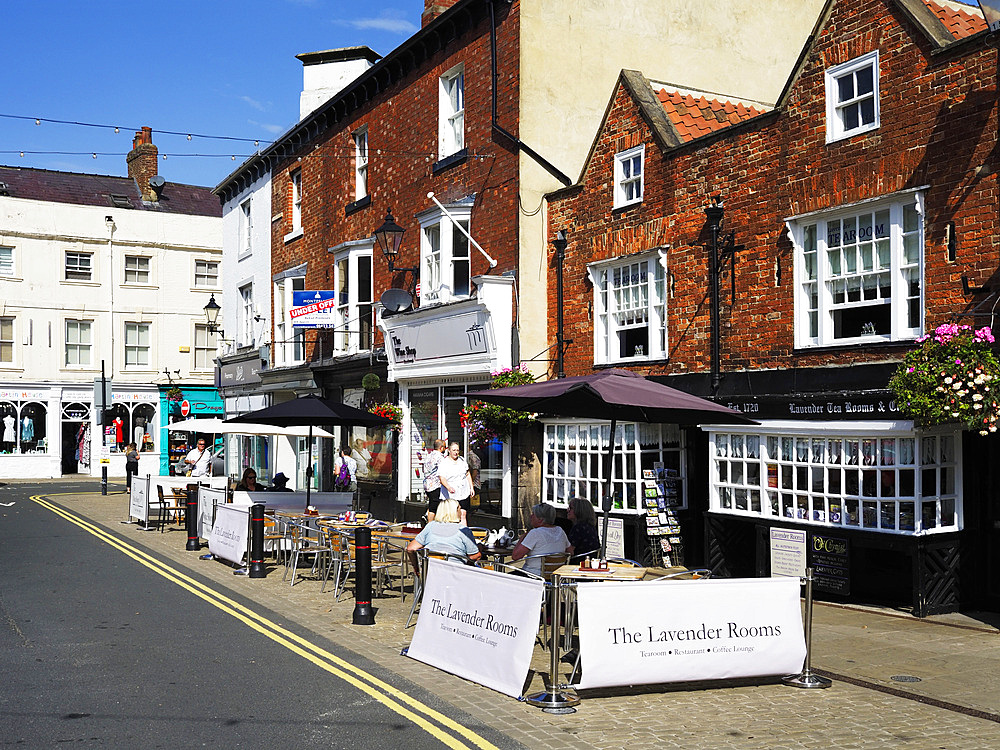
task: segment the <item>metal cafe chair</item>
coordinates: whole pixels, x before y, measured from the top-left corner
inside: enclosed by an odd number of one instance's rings
[[[435,552],[423,548],[417,551],[418,564],[414,569],[414,597],[411,606],[411,610],[404,629],[409,628],[412,620],[422,599],[427,572],[427,562],[429,558],[452,561],[456,561],[466,564],[470,563],[469,559],[463,555]]]
[[[327,541],[320,533],[317,527],[304,523],[296,523],[289,521],[287,525],[290,551],[282,581],[286,579],[289,568],[291,569],[291,586],[294,586],[300,559],[309,556],[313,557],[311,568],[315,573],[322,563],[323,557],[333,552]]]
[[[528,555],[520,560],[523,565],[527,565],[530,560],[541,560],[541,576],[546,583],[551,583],[553,573],[569,561],[570,553],[560,553]],[[541,619],[543,626],[543,646],[549,642],[548,633],[548,620],[546,616],[550,586],[546,586],[545,593],[543,597]],[[522,572],[527,573],[531,572],[522,568]]]

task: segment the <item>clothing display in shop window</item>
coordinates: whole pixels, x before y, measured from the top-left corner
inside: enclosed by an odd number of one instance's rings
[[[119,444],[123,443],[123,422],[121,417],[115,417],[112,424],[113,426],[115,437],[115,442]]]
[[[82,461],[82,454],[84,442],[88,431],[88,425],[82,422],[75,436],[75,458],[78,462]]]
[[[32,419],[25,415],[22,420],[21,431],[21,436],[22,442],[34,440],[34,424]]]
[[[4,427],[2,441],[5,442],[15,442],[16,438],[14,429],[15,419],[14,417],[8,414],[2,419]]]
[[[80,436],[79,449],[80,456],[79,461],[80,465],[86,468],[90,466],[91,446],[91,428],[89,424],[85,424],[82,429],[82,436]]]

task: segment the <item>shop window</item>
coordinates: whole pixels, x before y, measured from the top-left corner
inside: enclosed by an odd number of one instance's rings
[[[47,409],[43,403],[30,401],[0,401],[0,454],[45,454],[49,452],[49,445],[46,432],[47,422]]]
[[[959,530],[961,514],[961,490],[956,481],[960,458],[959,433],[930,434],[887,429],[879,432],[851,432],[843,425],[830,425],[762,431],[710,431],[711,471],[711,510],[722,513],[767,517],[811,524],[904,534],[923,534]]]
[[[544,425],[542,500],[558,507],[566,507],[571,496],[587,499],[599,510],[607,489],[607,478],[604,473],[604,458],[610,447],[610,424],[554,421],[546,421]],[[687,505],[683,434],[676,425],[619,423],[616,430],[614,455],[612,463],[612,484],[615,508],[632,512],[645,512],[643,501],[643,471],[654,472],[660,477],[662,471],[676,479],[666,499],[682,509]]]
[[[796,345],[802,347],[907,340],[920,336],[922,328],[922,262],[923,228],[921,194],[915,194],[896,202],[880,202],[873,205],[789,222],[790,233],[796,248],[796,290],[795,307]]]
[[[474,477],[475,495],[472,500],[473,509],[484,513],[503,514],[503,460],[504,444],[496,440],[486,446],[470,444],[459,415],[468,403],[466,392],[480,389],[486,386],[471,384],[413,389],[409,390],[410,438],[410,500],[416,502],[426,502],[423,489],[423,463],[437,439],[458,443]]]
[[[643,198],[644,174],[644,145],[616,154],[614,158],[614,208],[620,208],[641,202]]]
[[[65,279],[71,281],[93,281],[93,254],[86,252],[77,252],[67,251],[65,255]]]
[[[665,273],[661,259],[655,252],[610,263],[595,264],[588,269],[594,289],[594,337],[595,361],[600,364],[628,361],[641,361],[666,357],[666,296]]]
[[[879,94],[879,56],[877,50],[856,59],[826,70],[827,141],[832,142],[877,129],[880,121]]]
[[[352,353],[372,349],[373,317],[372,303],[373,297],[372,246],[365,246],[336,255],[334,266],[334,285],[336,305],[335,309],[334,350],[340,353]]]
[[[464,66],[460,65],[451,70],[440,78],[439,113],[439,160],[451,155],[465,148],[464,133]]]
[[[421,249],[420,298],[421,304],[445,303],[455,298],[467,298],[471,292],[469,242],[467,234],[470,230],[471,205],[464,204],[448,208],[455,221],[440,211],[430,211],[420,219],[421,229]]]
[[[123,452],[128,443],[135,442],[140,451],[155,451],[156,407],[150,403],[126,403],[116,402],[106,411],[103,429],[103,443],[112,452]]]

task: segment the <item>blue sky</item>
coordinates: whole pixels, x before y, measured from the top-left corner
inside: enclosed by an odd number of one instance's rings
[[[295,54],[365,44],[383,56],[419,29],[423,0],[372,0],[366,4],[347,0],[136,0],[130,3],[106,0],[3,0],[5,66],[0,91],[0,164],[124,176],[125,160],[135,129],[149,125],[162,158],[160,172],[168,181],[214,187],[256,148],[252,143],[185,137],[187,133],[261,140],[261,147],[297,121],[303,69]],[[115,126],[120,128],[57,124],[47,120]]]

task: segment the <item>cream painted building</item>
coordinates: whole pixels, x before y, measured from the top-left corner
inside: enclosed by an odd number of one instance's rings
[[[214,381],[215,335],[206,328],[203,308],[213,293],[220,293],[221,206],[209,189],[165,182],[155,176],[156,154],[149,129],[143,129],[129,158],[129,178],[0,167],[0,478],[42,478],[78,473],[100,476],[103,447],[111,477],[124,475],[123,445],[134,440],[141,445],[140,473],[160,474],[165,446],[165,392],[168,384],[210,395]],[[95,380],[102,377],[102,371],[113,384],[109,407],[117,420],[105,430],[98,424],[95,402]]]

